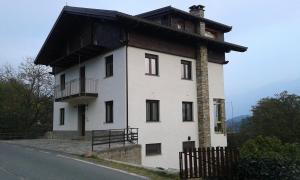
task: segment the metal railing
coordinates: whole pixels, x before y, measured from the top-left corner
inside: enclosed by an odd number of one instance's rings
[[[90,93],[97,94],[98,90],[98,80],[93,79],[89,78],[85,78],[84,81],[84,87],[81,83],[81,80],[78,78],[65,83],[64,88],[60,85],[55,86],[54,93],[54,97],[55,99],[62,98],[70,96],[75,95],[82,93]]]
[[[138,144],[138,128],[126,128],[124,129],[119,129],[99,130],[93,130],[92,133],[92,151],[94,150],[94,146],[108,144],[109,148],[110,148],[112,143],[122,143],[124,147],[126,142],[127,142],[135,144]]]

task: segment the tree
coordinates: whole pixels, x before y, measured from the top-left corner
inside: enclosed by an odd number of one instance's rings
[[[240,134],[242,136],[246,139],[255,137],[259,135],[266,136],[274,136],[278,138],[284,142],[288,142],[292,143],[295,142],[300,143],[300,97],[294,94],[290,94],[286,91],[275,95],[275,97],[270,97],[264,98],[259,101],[256,106],[253,106],[252,110],[253,114],[248,121],[242,124]]]
[[[269,180],[278,179],[289,179],[287,180],[295,179],[299,179],[300,173],[300,145],[295,143],[294,144],[288,143],[283,143],[278,139],[274,137],[265,137],[260,136],[249,140],[243,144],[240,150],[240,155],[239,166],[238,170],[240,175],[244,179],[271,179]]]
[[[12,66],[8,65],[3,66],[0,70],[0,131],[16,132],[44,132],[52,129],[52,112],[53,104],[52,106],[53,86],[53,77],[49,73],[49,68],[44,66],[34,65],[34,58],[26,58],[25,62],[20,65],[16,71]]]

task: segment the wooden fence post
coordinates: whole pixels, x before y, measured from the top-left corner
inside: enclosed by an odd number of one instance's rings
[[[213,146],[211,149],[212,155],[211,155],[212,169],[212,176],[215,177],[216,177],[216,164],[215,153],[215,149]]]
[[[193,155],[194,163],[194,177],[199,177],[198,174],[197,170],[198,172],[197,161],[198,161],[196,149],[194,147],[193,149],[193,153],[194,157]]]
[[[187,153],[186,148],[183,153],[184,153],[184,171],[185,169],[184,173],[184,177],[187,178],[188,178],[188,162],[186,161],[188,161],[187,157]]]
[[[212,165],[211,162],[211,154],[210,147],[208,147],[207,150],[207,160],[208,164],[207,162],[208,168],[208,176],[211,177],[211,168],[212,170],[211,165]]]

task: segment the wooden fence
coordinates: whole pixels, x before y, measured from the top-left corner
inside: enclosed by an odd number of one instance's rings
[[[230,148],[224,147],[211,147],[207,148],[189,149],[179,153],[180,173],[180,179],[199,178],[215,178],[234,179],[238,179],[237,174],[237,163],[239,158],[239,154],[238,150]]]

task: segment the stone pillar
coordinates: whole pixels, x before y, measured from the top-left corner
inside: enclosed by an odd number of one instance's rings
[[[198,120],[198,124],[199,146],[201,147],[208,147],[211,145],[210,126],[210,114],[209,101],[208,70],[208,66],[207,47],[205,46],[199,46],[197,50],[196,68],[196,72],[197,94],[197,100]]]
[[[199,45],[197,46],[196,53],[197,57],[196,58],[196,72],[197,94],[197,102],[198,122],[198,126],[199,146],[202,147],[209,147],[211,146],[210,123],[210,119],[209,96],[208,73],[208,59],[207,46],[199,42]],[[203,18],[204,16],[204,6],[199,5],[197,6],[191,6],[190,9],[190,13],[194,15],[196,15]],[[205,23],[199,21],[199,22],[196,29],[197,33],[203,36],[205,35]]]

